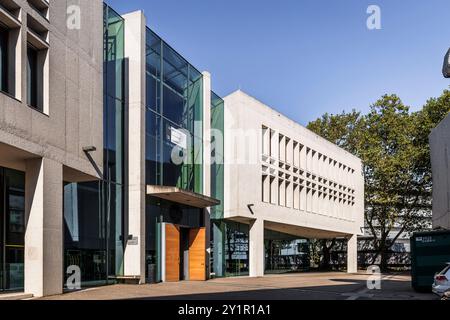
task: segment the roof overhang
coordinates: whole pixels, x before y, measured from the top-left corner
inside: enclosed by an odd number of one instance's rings
[[[200,194],[174,187],[161,186],[147,185],[147,195],[185,205],[197,208],[206,208],[216,206],[220,204],[220,200]]]

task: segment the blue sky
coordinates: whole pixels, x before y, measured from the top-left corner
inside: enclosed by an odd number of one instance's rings
[[[450,85],[450,81],[442,78],[441,71],[444,54],[450,46],[450,1],[446,0],[339,0],[281,0],[277,1],[255,0],[106,0],[119,14],[143,8],[147,17],[148,25],[201,71],[206,70],[212,72],[213,88],[218,94],[224,96],[240,88],[301,124],[306,124],[325,113],[338,113],[355,109],[367,112],[370,105],[385,93],[396,93],[414,110],[418,110],[428,98],[438,96]],[[381,8],[382,29],[370,31],[366,28],[367,6],[375,4]]]

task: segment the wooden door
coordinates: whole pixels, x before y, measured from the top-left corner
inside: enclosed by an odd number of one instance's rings
[[[178,227],[174,225],[170,224],[166,224],[165,227],[165,282],[176,282],[180,280],[180,231]]]
[[[189,280],[194,281],[206,281],[206,229],[204,228],[199,229],[191,229],[189,232]]]

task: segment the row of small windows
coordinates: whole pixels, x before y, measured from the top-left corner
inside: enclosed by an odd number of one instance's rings
[[[0,10],[2,14],[0,16],[0,91],[18,100],[22,100],[22,80],[21,76],[22,72],[21,55],[22,50],[21,31],[23,28],[20,15],[21,9],[13,0],[0,0]],[[48,98],[48,54],[49,46],[48,42],[49,32],[48,27],[27,13],[26,27],[27,33],[26,58],[26,101],[29,106],[41,112],[47,112]],[[44,1],[38,1],[28,0],[30,6],[41,13],[48,14],[48,2]]]
[[[286,169],[297,168],[304,168],[308,165],[307,161],[310,160],[310,165],[312,166],[316,163],[321,162],[326,163],[335,169],[339,169],[346,173],[354,174],[355,170],[348,166],[308,147],[306,147],[302,144],[284,135],[280,134],[266,126],[262,126],[262,145],[263,155],[271,159],[271,161],[279,163],[280,168]]]
[[[277,133],[273,130],[263,125],[263,140],[262,171],[263,177],[268,176],[272,180],[276,179],[289,185],[292,183],[294,187],[304,188],[308,192],[316,193],[320,197],[327,198],[331,201],[353,206],[355,201],[355,189],[351,186],[355,170],[335,160],[283,135]],[[278,193],[272,185],[269,188],[266,181],[265,188],[270,191],[263,191],[263,202],[272,202],[266,198],[270,197],[273,198],[273,193]]]
[[[332,190],[319,189],[312,186],[305,186],[305,184],[299,184],[266,175],[262,175],[262,190],[261,197],[263,202],[284,207],[310,212],[315,212],[332,215],[335,210],[350,208],[355,206],[355,196]]]
[[[263,178],[269,177],[273,180],[278,179],[279,182],[284,182],[288,184],[292,183],[295,187],[297,185],[301,187],[307,188],[307,190],[317,191],[321,194],[328,195],[344,200],[349,200],[354,203],[355,195],[355,190],[336,183],[327,183],[327,181],[322,179],[321,181],[313,180],[312,177],[306,179],[302,177],[286,175],[279,172],[278,177],[270,172],[267,167],[263,166],[262,169],[262,174]]]

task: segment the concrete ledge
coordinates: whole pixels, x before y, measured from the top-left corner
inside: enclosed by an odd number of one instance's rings
[[[117,276],[112,278],[113,279],[117,280],[118,283],[123,284],[131,284],[133,285],[140,284],[140,276]]]
[[[215,206],[221,204],[220,200],[200,194],[178,188],[177,187],[163,186],[147,185],[147,194],[154,197],[167,200],[181,204],[202,209]]]
[[[0,294],[0,301],[6,301],[21,300],[25,300],[33,298],[33,295],[31,294],[19,293],[9,293],[4,294]]]

